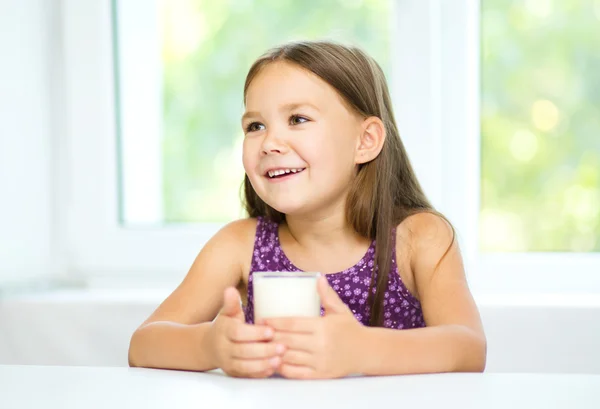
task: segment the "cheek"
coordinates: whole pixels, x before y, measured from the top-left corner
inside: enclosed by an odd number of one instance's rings
[[[256,166],[257,160],[252,150],[251,144],[248,139],[244,139],[242,153],[242,161],[244,169],[247,174],[251,172],[254,168]]]
[[[352,169],[355,163],[356,143],[356,139],[354,136],[356,129],[345,126],[341,126],[334,129],[330,129],[326,137],[324,138],[321,153],[322,159],[328,167],[334,167],[338,170],[348,169]]]

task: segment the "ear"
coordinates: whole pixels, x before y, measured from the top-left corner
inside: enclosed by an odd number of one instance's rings
[[[381,119],[374,116],[372,116],[365,119],[362,124],[360,137],[357,143],[357,147],[355,159],[356,164],[360,164],[369,162],[376,158],[382,150],[386,135],[385,127]]]

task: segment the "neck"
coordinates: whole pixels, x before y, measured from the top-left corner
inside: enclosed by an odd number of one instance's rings
[[[348,240],[355,241],[361,237],[355,231],[353,227],[348,224],[345,217],[345,208],[343,204],[333,209],[328,213],[322,214],[286,215],[286,223],[288,232],[301,247],[308,248],[315,246],[329,246],[333,243],[343,243]]]

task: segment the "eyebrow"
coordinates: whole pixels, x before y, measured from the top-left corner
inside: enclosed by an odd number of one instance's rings
[[[318,112],[320,112],[319,108],[313,104],[308,102],[301,103],[287,103],[280,107],[279,112],[287,112],[295,110],[302,107],[308,107]],[[249,111],[244,113],[241,119],[242,122],[250,117],[258,117],[261,115],[257,112],[253,111]]]

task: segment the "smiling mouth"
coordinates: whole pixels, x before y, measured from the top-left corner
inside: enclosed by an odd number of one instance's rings
[[[279,179],[283,178],[287,176],[291,176],[302,172],[306,169],[304,168],[281,168],[283,169],[272,170],[267,172],[265,176],[269,178],[270,179]]]

